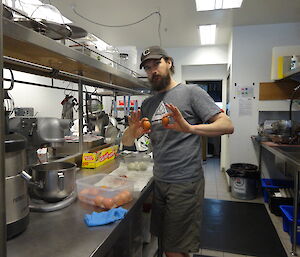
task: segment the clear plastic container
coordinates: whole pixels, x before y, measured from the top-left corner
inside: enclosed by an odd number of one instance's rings
[[[125,204],[131,201],[133,198],[134,181],[122,177],[103,174],[99,174],[79,179],[76,181],[79,200],[86,203],[97,206],[104,209],[111,209]]]
[[[138,153],[140,154],[133,154],[125,156],[124,157],[124,162],[128,170],[135,171],[145,171],[149,169],[149,167],[152,169],[153,164],[150,156],[146,154],[144,154]]]

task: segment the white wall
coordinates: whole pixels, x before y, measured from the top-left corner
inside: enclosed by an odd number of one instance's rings
[[[225,64],[209,64],[205,65],[183,65],[181,69],[182,73],[181,78],[182,76],[182,81],[184,82],[188,80],[222,80],[226,77],[227,69],[227,65]]]
[[[237,27],[233,28],[232,45],[231,87],[230,98],[231,111],[230,115],[235,125],[235,133],[231,135],[229,141],[230,163],[241,162],[257,163],[257,160],[252,142],[249,136],[257,134],[258,118],[258,112],[260,108],[272,110],[283,109],[288,110],[288,101],[263,101],[259,102],[258,97],[259,88],[258,87],[260,82],[269,82],[271,75],[272,47],[276,46],[293,45],[300,45],[300,23],[285,24],[261,25]],[[252,99],[251,116],[239,116],[239,104],[238,99],[233,99],[236,94],[234,83],[243,86],[251,86],[255,82],[254,91],[255,99]]]
[[[77,90],[77,84],[62,81],[58,80],[54,80],[54,86],[58,87],[67,88],[67,90],[61,90],[23,84],[15,83],[13,90],[9,91],[14,101],[16,107],[33,107],[35,113],[37,117],[52,117],[61,118],[62,108],[61,101],[65,98],[65,94],[73,95],[78,101],[78,96],[77,92],[72,92],[68,89],[73,89]],[[13,71],[15,81],[16,80],[31,82],[51,86],[51,78],[43,77],[21,72]],[[4,72],[4,78],[11,78],[9,71],[5,69]],[[10,82],[4,82],[4,87],[7,88],[10,86]],[[94,91],[93,88],[87,86],[86,89],[90,92]],[[74,112],[74,118],[78,117],[78,113]]]
[[[174,60],[175,70],[174,79],[178,82],[184,82],[182,78],[182,66],[189,65],[195,65],[218,64],[226,64],[228,59],[227,50],[227,45],[222,45],[220,46],[211,46],[193,47],[171,48],[164,48],[167,52]],[[144,49],[138,49],[138,66],[140,63],[140,58],[141,54]],[[139,74],[146,76],[143,70],[140,70]]]

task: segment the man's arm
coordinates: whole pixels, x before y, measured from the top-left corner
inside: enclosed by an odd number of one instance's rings
[[[177,107],[171,104],[167,104],[165,105],[172,111],[164,116],[170,116],[174,118],[174,123],[166,125],[165,127],[171,129],[182,132],[195,134],[205,136],[217,136],[225,134],[232,134],[234,130],[233,124],[227,115],[223,113],[219,113],[215,115],[209,120],[210,124],[204,124],[192,125],[187,122],[183,117],[181,113]]]
[[[223,113],[221,113],[214,115],[209,121],[210,123],[208,124],[190,125],[190,133],[206,136],[217,136],[225,134],[231,134],[234,132],[234,128],[232,123],[228,116]]]

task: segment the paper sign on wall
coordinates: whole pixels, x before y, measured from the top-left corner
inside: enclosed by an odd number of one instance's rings
[[[248,98],[239,98],[239,116],[248,116],[252,115],[252,100]]]

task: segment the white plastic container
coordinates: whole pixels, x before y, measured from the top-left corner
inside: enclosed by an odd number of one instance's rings
[[[98,174],[96,175],[90,176],[79,179],[76,182],[79,200],[86,203],[105,209],[109,209],[123,205],[129,202],[133,199],[133,195],[134,183],[133,181],[122,177],[109,175],[105,174]]]

